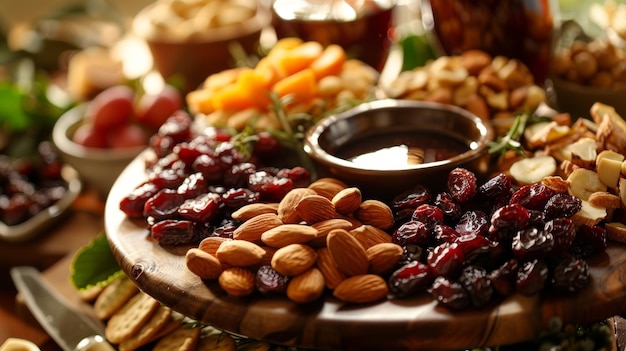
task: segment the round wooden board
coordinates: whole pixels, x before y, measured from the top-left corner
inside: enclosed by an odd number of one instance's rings
[[[387,300],[369,305],[347,305],[329,296],[318,303],[301,305],[280,297],[270,298],[258,295],[242,298],[231,297],[224,293],[215,282],[204,282],[186,269],[184,257],[187,247],[166,248],[151,240],[143,222],[129,220],[119,208],[119,201],[144,179],[144,153],[135,159],[123,172],[114,185],[106,202],[105,225],[110,245],[122,269],[144,291],[166,305],[192,318],[233,333],[275,343],[317,349],[356,350],[408,350],[412,349],[447,350],[515,343],[536,338],[553,317],[559,317],[563,322],[580,323],[596,322],[626,312],[626,246],[611,242],[605,254],[590,259],[592,282],[582,291],[573,295],[547,295],[528,297],[515,295],[479,310],[452,311],[438,306],[427,294],[407,299]]]

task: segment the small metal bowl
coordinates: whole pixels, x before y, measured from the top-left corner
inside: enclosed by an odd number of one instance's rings
[[[321,120],[307,132],[304,142],[304,150],[314,162],[319,177],[329,176],[342,180],[352,186],[357,186],[367,196],[384,200],[390,199],[418,184],[438,188],[445,185],[449,171],[457,167],[462,167],[474,172],[480,177],[487,174],[489,166],[488,142],[494,138],[494,131],[489,123],[461,108],[432,102],[383,99],[362,104],[348,111]],[[364,162],[353,156],[364,156]],[[375,159],[367,160],[373,153]]]

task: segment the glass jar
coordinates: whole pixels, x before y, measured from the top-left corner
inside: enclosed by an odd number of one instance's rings
[[[482,49],[493,56],[498,55],[519,59],[531,70],[537,84],[542,84],[548,75],[552,41],[556,27],[555,23],[558,13],[558,2],[550,0],[422,0],[422,13],[424,25],[441,53],[448,55],[457,55],[470,49]]]
[[[390,30],[393,26],[392,19],[396,0],[275,0],[272,5],[273,25],[278,39],[289,37],[298,37],[306,41],[317,41],[324,45],[337,44],[343,47],[349,57],[359,59],[380,71],[383,69],[391,45]]]

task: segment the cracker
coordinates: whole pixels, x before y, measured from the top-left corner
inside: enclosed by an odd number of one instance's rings
[[[174,331],[183,325],[185,318],[182,314],[172,310],[170,318],[167,324],[160,329],[149,341],[150,342],[154,341]]]
[[[198,327],[192,327],[188,325],[182,325],[172,332],[164,336],[158,340],[153,349],[153,351],[195,351],[197,345],[200,338],[201,329]]]
[[[132,280],[125,276],[120,278],[115,280],[105,287],[101,293],[99,294],[94,303],[94,311],[96,316],[102,320],[108,319],[126,304],[132,297],[136,295],[139,291]]]
[[[132,351],[152,341],[154,336],[158,334],[162,328],[168,324],[171,318],[172,312],[170,308],[163,305],[161,305],[149,320],[144,324],[140,330],[129,339],[119,344],[119,351]]]
[[[123,342],[129,339],[140,330],[143,326],[152,316],[160,306],[159,302],[146,293],[140,292],[133,297],[117,312],[111,317],[106,326],[105,331],[105,336],[111,343],[118,344]]]
[[[199,341],[196,350],[199,351],[237,351],[237,344],[234,338],[228,334],[224,333],[220,333],[218,334],[213,334],[202,336]]]
[[[103,291],[106,287],[102,285],[97,285],[95,286],[91,286],[87,288],[79,290],[78,294],[81,299],[86,302],[94,302],[97,298]]]

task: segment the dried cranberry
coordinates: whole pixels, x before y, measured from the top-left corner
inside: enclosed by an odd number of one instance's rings
[[[487,234],[490,225],[488,216],[482,211],[478,210],[471,210],[465,212],[460,218],[455,227],[456,232],[462,235],[478,235],[483,236]]]
[[[432,248],[429,252],[427,258],[427,263],[431,271],[434,276],[443,276],[451,278],[457,275],[462,268],[465,259],[462,247],[457,243],[444,243]]]
[[[574,254],[576,256],[580,258],[585,258],[604,252],[607,247],[607,240],[606,231],[603,227],[596,225],[595,226],[581,225],[578,229],[573,243],[570,249]]]
[[[542,259],[536,259],[523,262],[519,267],[516,279],[516,291],[526,296],[532,296],[542,291],[547,281],[549,272],[547,264]]]
[[[543,228],[530,227],[518,231],[512,240],[511,251],[515,257],[521,260],[528,260],[546,257],[551,251],[554,244],[554,240],[552,234],[544,230]]]
[[[189,175],[177,189],[177,192],[183,195],[187,199],[195,198],[207,192],[208,188],[208,185],[202,173],[198,172]]]
[[[492,286],[496,292],[503,296],[508,296],[512,294],[515,290],[518,267],[519,267],[519,261],[516,259],[510,259],[499,267],[491,271],[488,275]]]
[[[471,302],[474,307],[481,307],[488,303],[491,299],[493,294],[493,287],[491,286],[491,282],[487,275],[487,271],[483,268],[479,266],[470,265],[463,269],[459,278],[459,282],[461,285],[467,292]]]
[[[282,147],[278,139],[272,135],[268,132],[264,131],[261,131],[256,134],[256,139],[253,145],[253,151],[254,155],[262,159],[270,159],[274,157],[282,151]]]
[[[253,191],[259,193],[262,200],[265,201],[279,201],[290,191],[294,188],[294,184],[292,180],[288,178],[283,178],[272,175],[264,171],[258,171],[248,176],[248,188]]]
[[[509,196],[512,186],[512,182],[510,178],[504,173],[499,173],[494,176],[478,187],[478,192],[482,197],[487,199],[491,198],[491,199],[502,196]]]
[[[176,167],[172,168],[164,169],[158,172],[150,172],[147,179],[161,189],[175,189],[181,185],[188,176],[184,169]]]
[[[311,179],[310,176],[310,172],[306,168],[297,166],[292,168],[282,168],[277,172],[276,176],[282,178],[288,178],[292,180],[294,184],[294,187],[307,187],[310,183]]]
[[[398,265],[401,266],[409,263],[415,261],[422,261],[424,254],[425,250],[421,246],[412,244],[408,244],[403,246],[403,252],[398,262]]]
[[[157,157],[161,158],[164,157],[172,152],[176,144],[172,137],[164,135],[155,134],[150,137],[149,142],[150,149],[152,149]]]
[[[468,202],[477,192],[477,179],[475,173],[463,168],[456,168],[449,172],[447,183],[447,187],[448,191],[454,200],[460,203]]]
[[[275,270],[269,265],[264,265],[258,268],[256,273],[255,280],[256,289],[260,292],[264,294],[277,293],[286,293],[287,285],[289,281],[289,277],[283,275],[279,273]]]
[[[144,209],[146,201],[153,196],[160,190],[157,186],[150,182],[145,182],[135,188],[128,194],[121,199],[119,207],[121,211],[131,218],[138,218],[143,217]]]
[[[447,221],[455,222],[459,219],[462,214],[462,209],[459,203],[458,204],[448,192],[442,192],[438,193],[435,199],[434,204],[441,209],[444,213],[445,217]]]
[[[216,157],[219,161],[224,167],[226,169],[236,164],[243,163],[244,157],[235,146],[235,145],[230,142],[223,142],[218,145],[215,149]]]
[[[214,229],[212,235],[212,236],[216,236],[231,239],[233,238],[233,234],[234,230],[238,227],[239,223],[237,221],[230,219],[225,219],[217,225]]]
[[[491,241],[484,236],[475,234],[466,234],[458,237],[455,241],[461,248],[463,252],[464,256],[465,263],[469,263],[473,262],[475,258],[482,254],[487,253],[492,247]]]
[[[197,222],[209,222],[217,217],[221,203],[221,196],[213,193],[206,193],[195,198],[186,200],[178,207],[178,214],[185,219]]]
[[[422,185],[417,185],[412,188],[394,197],[392,201],[390,207],[396,212],[405,209],[409,209],[412,211],[420,205],[430,202],[432,198],[432,194],[430,190],[426,187]]]
[[[221,195],[222,197],[222,201],[227,208],[235,210],[248,204],[260,202],[260,197],[259,193],[246,188],[235,188],[233,189],[229,189]]]
[[[586,286],[590,280],[589,267],[587,263],[584,259],[576,258],[569,256],[564,256],[557,264],[553,270],[552,284],[553,288],[559,291],[572,292],[577,292]]]
[[[167,136],[171,138],[174,144],[178,144],[187,141],[191,138],[191,127],[193,120],[191,116],[185,111],[179,110],[170,116],[159,128],[157,134],[161,136]]]
[[[529,220],[529,214],[527,209],[522,206],[518,204],[511,204],[502,207],[495,212],[492,216],[490,222],[492,226],[498,229],[505,228],[511,228],[517,230],[524,228],[528,224]]]
[[[511,204],[516,203],[520,204],[530,210],[543,210],[546,204],[551,197],[555,195],[555,191],[548,187],[540,183],[535,183],[530,185],[523,185],[512,194],[510,201]]]
[[[417,221],[408,221],[399,226],[394,232],[392,236],[392,242],[402,246],[411,245],[424,245],[428,243],[431,239],[431,235],[430,231],[424,223]]]
[[[427,204],[422,204],[415,209],[412,214],[411,219],[413,221],[417,221],[421,222],[425,224],[427,228],[433,228],[437,224],[442,223],[444,219],[444,215],[443,211],[439,208],[433,205]]]
[[[437,243],[441,243],[446,242],[451,243],[455,241],[460,235],[455,229],[447,225],[443,224],[436,224],[432,231],[434,238]]]
[[[174,218],[178,218],[178,207],[184,202],[185,198],[175,190],[171,189],[162,189],[146,201],[144,206],[143,215],[145,217],[150,217],[157,221],[165,219]]]
[[[544,228],[545,232],[551,233],[554,239],[554,246],[552,252],[555,253],[562,253],[568,251],[575,239],[576,235],[576,229],[572,220],[569,218],[560,217],[562,218],[556,218],[545,223]]]
[[[440,305],[457,310],[461,310],[467,308],[470,304],[470,298],[467,292],[460,283],[440,276],[436,278],[432,284],[431,293],[433,297]]]
[[[582,206],[582,200],[575,196],[563,193],[557,193],[550,198],[546,204],[544,208],[545,216],[547,220],[556,218],[561,217],[565,217],[569,218],[581,210]]]
[[[247,186],[248,177],[256,172],[256,166],[252,163],[246,162],[236,164],[231,167],[225,172],[223,180],[224,186],[234,188],[239,188]]]
[[[202,173],[208,184],[218,184],[222,182],[225,169],[226,169],[224,165],[218,161],[216,157],[204,154],[197,157],[192,165],[192,168],[194,171]]]
[[[402,266],[392,273],[388,281],[389,289],[394,296],[401,297],[406,297],[427,290],[431,283],[433,278],[428,267],[424,264],[418,261],[414,261]]]
[[[157,240],[162,245],[183,245],[196,244],[199,242],[200,238],[196,229],[194,222],[185,220],[174,220],[171,219],[158,222],[151,226],[150,229],[151,237]]]

